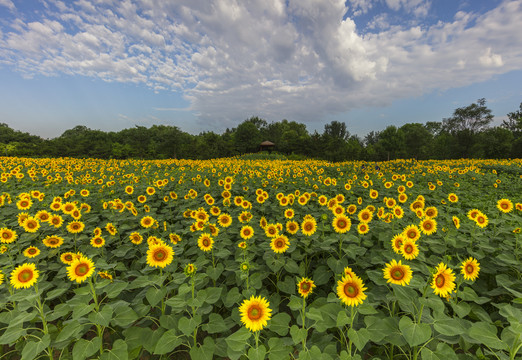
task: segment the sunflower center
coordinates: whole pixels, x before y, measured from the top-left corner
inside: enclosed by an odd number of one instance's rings
[[[83,276],[87,274],[89,270],[89,265],[84,263],[82,263],[77,266],[76,266],[75,270],[75,274],[78,276]]]
[[[474,272],[474,268],[471,264],[467,264],[467,266],[465,268],[466,273],[471,274]]]
[[[64,258],[65,260],[69,262],[73,260],[73,259],[72,255],[66,255]]]
[[[206,238],[202,240],[202,243],[204,247],[206,247],[210,246],[210,241]]]
[[[344,287],[344,291],[345,295],[351,298],[353,298],[357,296],[358,294],[358,290],[356,286],[355,286],[351,283],[346,283]]]
[[[400,249],[402,247],[403,243],[404,242],[400,239],[397,239],[395,244],[396,246],[396,248]]]
[[[301,285],[301,290],[305,292],[307,292],[310,288],[310,284],[307,282],[303,282]]]
[[[24,283],[30,281],[33,277],[33,273],[31,270],[25,269],[18,274],[18,279],[19,281]]]
[[[2,237],[5,239],[9,239],[11,237],[9,233],[5,232],[2,234]]]
[[[431,228],[431,224],[429,223],[425,223],[424,226],[425,229],[430,230]]]
[[[164,259],[165,259],[166,255],[165,251],[161,249],[162,250],[157,250],[154,254],[154,258],[156,261],[160,261]]]
[[[438,288],[442,288],[444,286],[445,282],[445,277],[441,274],[440,274],[436,277],[435,282],[435,283]]]
[[[345,228],[347,224],[345,220],[340,220],[337,222],[337,226],[340,228]]]
[[[305,228],[306,231],[311,231],[312,229],[312,225],[308,223],[307,223],[304,228]]]
[[[416,236],[416,232],[412,231],[408,232],[408,237],[412,239],[414,239]]]
[[[248,310],[248,318],[253,321],[258,320],[262,317],[263,313],[261,308],[260,307],[256,305],[252,305]]]
[[[33,248],[29,248],[31,249],[28,249],[28,254],[32,255],[36,253],[37,251],[37,250]]]
[[[403,270],[399,268],[395,268],[391,270],[391,275],[394,280],[401,280],[404,278],[404,274],[405,275]]]
[[[404,247],[404,252],[408,254],[414,253],[413,252],[413,246],[409,244]]]
[[[276,240],[274,245],[275,245],[276,248],[283,248],[284,246],[284,241],[280,239],[279,239],[277,240]]]

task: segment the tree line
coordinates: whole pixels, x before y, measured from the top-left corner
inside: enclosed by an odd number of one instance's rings
[[[259,144],[266,139],[275,143],[275,151],[287,155],[290,159],[315,158],[335,161],[356,160],[381,161],[401,158],[432,159],[479,158],[522,158],[522,102],[518,110],[510,113],[500,126],[490,127],[493,116],[484,99],[480,99],[475,103],[455,110],[451,117],[444,119],[440,122],[408,123],[398,127],[391,125],[380,131],[372,131],[363,138],[350,134],[345,122],[333,121],[325,125],[322,134],[317,131],[309,133],[304,124],[284,119],[280,121],[270,123],[256,116],[245,120],[235,128],[227,129],[224,133],[204,132],[197,135],[191,135],[174,126],[156,125],[151,127],[137,126],[116,132],[107,132],[91,129],[85,126],[77,126],[52,139],[48,139],[11,129],[7,124],[0,124],[0,156],[59,157],[67,157],[163,159],[167,158],[206,159],[235,156],[259,151]]]

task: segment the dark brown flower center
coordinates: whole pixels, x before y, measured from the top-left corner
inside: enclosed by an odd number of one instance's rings
[[[357,296],[359,291],[358,292],[358,288],[352,283],[348,283],[344,285],[344,291],[345,295],[351,298],[353,298]]]

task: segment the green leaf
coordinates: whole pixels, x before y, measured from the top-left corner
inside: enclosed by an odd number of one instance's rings
[[[146,296],[147,300],[152,307],[156,306],[162,299],[165,296],[167,288],[162,288],[158,289],[154,287],[150,287],[146,292]]]
[[[307,338],[307,330],[299,327],[297,325],[293,325],[290,329],[290,333],[294,344],[299,344]]]
[[[279,280],[277,284],[277,286],[282,292],[293,295],[296,291],[296,285],[295,278],[292,276],[286,276],[283,281]]]
[[[207,293],[207,298],[206,296],[205,302],[209,304],[213,304],[217,302],[221,297],[221,294],[223,290],[223,288],[219,287],[210,287],[205,289]]]
[[[209,315],[209,319],[208,323],[203,326],[203,329],[209,333],[209,334],[213,334],[222,333],[228,331],[229,327],[225,322],[222,317],[222,316],[217,313],[212,313]]]
[[[336,325],[338,328],[342,328],[346,325],[348,325],[351,321],[350,317],[348,316],[346,311],[343,308],[338,314],[337,316]]]
[[[486,345],[491,348],[503,350],[506,350],[506,344],[499,339],[497,335],[497,329],[495,325],[490,324],[483,322],[477,322],[479,323],[474,323],[468,331],[468,335],[472,338]]]
[[[92,313],[88,315],[89,320],[95,324],[97,324],[105,327],[109,326],[110,321],[112,320],[113,310],[112,306],[109,304],[107,304],[102,307],[101,311]]]
[[[129,283],[127,282],[119,281],[115,281],[103,289],[106,293],[108,298],[113,298],[117,297],[120,293],[128,287]]]
[[[178,322],[178,326],[180,331],[185,335],[188,336],[192,335],[197,326],[201,323],[202,320],[201,315],[198,314],[190,319],[186,317],[181,317]]]
[[[162,355],[171,352],[183,342],[181,338],[176,333],[178,332],[174,329],[165,332],[158,341],[153,354]]]
[[[243,351],[247,344],[248,339],[250,338],[252,334],[245,327],[241,327],[240,329],[226,338],[225,340],[229,348],[235,352],[243,352]]]
[[[264,360],[265,358],[266,353],[266,349],[264,345],[261,345],[257,348],[253,348],[255,347],[250,348],[248,352],[248,359],[251,360]]]
[[[56,342],[60,342],[72,338],[76,338],[83,331],[84,325],[78,322],[73,320],[64,326],[64,327],[60,332],[55,340]]]
[[[130,325],[135,322],[139,318],[136,312],[129,306],[124,306],[126,307],[120,307],[116,308],[115,313],[116,313],[112,320],[113,323],[118,326],[122,327],[126,327]]]
[[[465,328],[463,328],[461,324],[458,320],[451,318],[445,318],[447,319],[436,320],[434,323],[434,329],[438,332],[443,335],[450,336],[456,336],[461,334],[465,332]]]
[[[389,334],[394,332],[398,332],[398,328],[396,328],[395,321],[391,318],[382,318],[374,316],[366,316],[364,319],[365,324],[366,324],[370,339],[374,342],[379,342],[385,338]]]
[[[26,335],[26,330],[22,327],[21,323],[20,325],[14,326],[10,326],[4,333],[0,338],[0,345],[6,345],[14,343],[16,341],[21,337]]]
[[[506,318],[511,323],[520,323],[522,318],[522,310],[516,308],[509,304],[501,304],[503,305],[500,309],[499,313]]]
[[[368,331],[366,328],[362,328],[358,330],[357,331],[352,328],[350,328],[348,332],[348,336],[349,338],[355,345],[359,351],[362,351],[365,346],[370,339],[370,336]]]
[[[45,299],[48,301],[60,296],[61,295],[65,293],[69,288],[68,287],[66,288],[60,288],[50,291],[46,294]]]
[[[422,323],[418,324],[413,322],[410,317],[404,316],[399,320],[399,328],[402,334],[409,345],[413,347],[424,343],[431,338],[432,333],[431,328],[429,325]]]
[[[461,319],[467,316],[471,310],[471,306],[467,303],[463,302],[459,303],[460,304],[451,303],[451,305],[453,309]]]
[[[279,313],[272,317],[269,327],[269,329],[275,332],[279,335],[281,336],[285,336],[288,332],[289,328],[289,323],[291,319],[290,315],[286,313]]]
[[[275,360],[286,359],[291,351],[292,347],[280,338],[278,337],[273,337],[268,340],[269,354],[268,358],[271,360]]]
[[[177,295],[167,300],[165,303],[169,306],[177,313],[183,310],[187,305],[187,301],[185,300],[185,296],[181,295]]]
[[[215,343],[213,339],[209,337],[206,337],[202,346],[193,346],[190,351],[190,356],[192,360],[212,360],[213,358],[214,353],[215,349]]]
[[[84,360],[89,358],[97,352],[100,348],[101,340],[98,336],[89,341],[84,339],[80,339],[75,342],[72,353],[73,360]]]
[[[152,330],[148,328],[142,328],[141,331],[141,341],[143,346],[148,352],[153,353],[157,345],[159,340],[162,336],[164,334],[165,330],[161,328],[155,329],[157,330]]]
[[[290,302],[289,300],[288,306],[290,309],[295,311],[297,310],[301,310],[303,307],[303,300],[300,298],[294,295],[291,295],[290,298]]]
[[[32,360],[45,349],[49,346],[51,339],[49,334],[45,334],[39,341],[27,341],[22,351],[22,360]]]
[[[112,349],[106,351],[101,355],[100,360],[127,360],[128,358],[128,350],[127,352],[128,347],[126,342],[120,339],[117,339],[112,345]]]
[[[239,303],[242,298],[242,296],[239,291],[240,290],[236,287],[232,287],[228,292],[226,296],[224,301],[224,305],[228,308],[234,306],[238,303]]]

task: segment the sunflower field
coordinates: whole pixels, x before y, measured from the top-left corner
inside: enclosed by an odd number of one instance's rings
[[[273,359],[522,359],[522,160],[393,161],[380,163],[271,160],[230,158],[205,161],[171,160],[151,161],[127,160],[1,158],[0,163],[0,359]]]

